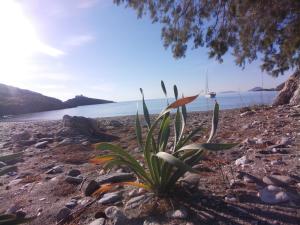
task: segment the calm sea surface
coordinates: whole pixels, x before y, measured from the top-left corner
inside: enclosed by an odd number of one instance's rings
[[[104,104],[86,106],[82,106],[74,108],[65,109],[19,115],[11,118],[8,120],[15,121],[46,120],[57,120],[62,119],[63,115],[80,116],[95,118],[98,117],[111,117],[118,116],[135,115],[138,107],[139,112],[142,113],[142,105],[141,101],[126,101],[128,102],[123,102]],[[272,91],[266,92],[250,92],[218,93],[216,99],[220,105],[220,109],[228,109],[239,108],[247,106],[263,104],[271,104],[278,92]],[[214,99],[210,99],[200,96],[193,102],[187,106],[188,111],[205,111],[212,110],[214,102]],[[160,113],[166,106],[166,99],[154,99],[145,101],[151,114]],[[169,103],[175,100],[173,99],[169,99]]]

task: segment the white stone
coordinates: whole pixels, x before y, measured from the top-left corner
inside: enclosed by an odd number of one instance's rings
[[[240,158],[235,161],[235,165],[237,166],[244,165],[249,163],[249,161],[246,156],[244,156]]]

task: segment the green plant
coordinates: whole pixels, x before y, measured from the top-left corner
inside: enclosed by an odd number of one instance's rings
[[[205,152],[210,151],[218,151],[232,148],[236,144],[215,144],[211,142],[217,130],[219,114],[219,106],[217,102],[215,103],[212,120],[212,126],[209,138],[206,143],[198,144],[194,143],[188,144],[193,136],[201,130],[201,126],[185,136],[184,133],[187,117],[187,113],[185,105],[195,100],[199,95],[178,99],[178,91],[176,85],[174,85],[174,93],[176,101],[168,105],[158,116],[152,123],[150,119],[148,108],[145,102],[143,90],[141,89],[144,116],[147,126],[148,131],[145,140],[143,138],[141,125],[138,112],[136,115],[136,132],[138,145],[144,157],[144,166],[127,152],[119,146],[107,143],[102,143],[96,144],[96,149],[101,150],[110,150],[111,154],[96,157],[91,160],[94,163],[105,163],[105,168],[111,168],[114,166],[127,165],[135,174],[139,178],[139,182],[125,182],[117,184],[138,186],[153,192],[158,195],[164,195],[174,187],[179,178],[183,176],[188,171],[194,173],[199,173],[192,167],[201,160]],[[171,123],[172,117],[174,121],[174,141],[171,148],[167,148],[171,135]],[[111,184],[102,187],[94,194],[98,194],[108,190],[116,184]],[[162,80],[161,85],[164,93],[167,99],[167,92],[164,84]],[[176,109],[174,119],[170,113],[172,109]]]
[[[0,225],[13,225],[22,224],[30,222],[35,218],[33,217],[29,218],[19,217],[13,214],[1,214],[0,217]]]

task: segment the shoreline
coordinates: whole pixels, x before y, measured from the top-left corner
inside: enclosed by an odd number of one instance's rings
[[[63,115],[81,116],[93,118],[104,118],[111,117],[128,116],[135,115],[137,109],[136,105],[137,101],[126,101],[128,102],[123,102],[103,104],[83,106],[67,109],[50,111],[38,112],[34,113],[26,114],[15,115],[10,118],[6,119],[0,118],[1,121],[23,121],[28,120],[32,121],[39,120],[60,120]],[[247,92],[247,95],[243,96],[237,93],[233,94],[226,94],[218,96],[216,99],[219,103],[222,110],[233,109],[237,109],[245,107],[251,107],[257,105],[271,105],[274,98],[275,98],[276,94],[275,92],[269,92],[265,94],[261,92]],[[200,96],[197,100],[187,106],[189,112],[204,112],[212,109],[214,99],[208,99],[202,96]],[[166,106],[164,99],[147,99],[146,102],[148,108],[152,114],[160,113],[162,109]],[[140,103],[138,108],[140,113],[142,113],[142,108]]]
[[[220,113],[224,112],[233,111],[231,112],[239,111],[243,111],[249,109],[261,108],[270,107],[274,107],[271,105],[261,104],[263,105],[256,105],[239,107],[235,108],[225,109],[220,109]],[[0,123],[3,122],[19,123],[24,122],[24,123],[29,122],[27,123],[33,122],[31,123],[38,122],[47,122],[62,121],[62,117],[61,119],[49,120],[35,119],[37,120],[17,120],[19,119],[14,120],[14,118],[6,119],[1,119],[0,117]],[[136,115],[135,114],[131,114],[131,115],[112,116],[102,117],[94,117],[96,118],[91,117],[87,117],[85,118],[89,118],[97,120],[114,120],[130,118],[135,118]],[[210,109],[212,110],[194,111],[188,111],[188,115],[193,114],[210,113],[214,110]],[[151,117],[159,115],[158,113],[154,113],[149,115],[151,116]],[[143,112],[139,112],[139,116],[143,116]],[[173,110],[170,114],[174,114]],[[20,114],[23,115],[28,115],[26,114]],[[16,115],[19,116],[21,115]]]

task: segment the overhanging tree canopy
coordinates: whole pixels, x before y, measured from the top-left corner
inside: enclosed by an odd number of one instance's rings
[[[137,11],[138,17],[149,14],[153,22],[159,22],[163,25],[162,32],[162,38],[165,47],[171,47],[175,58],[184,57],[189,43],[195,48],[206,46],[209,50],[209,57],[214,58],[222,62],[222,56],[229,51],[234,55],[237,65],[244,67],[247,62],[250,63],[262,55],[262,61],[261,68],[273,76],[277,76],[290,69],[299,70],[300,66],[300,0],[180,0],[113,0],[118,5],[123,3],[127,6],[133,8]]]

